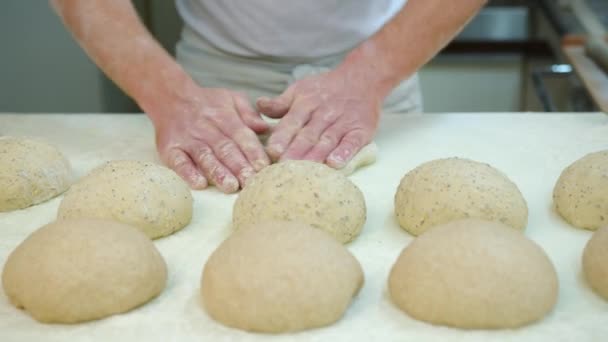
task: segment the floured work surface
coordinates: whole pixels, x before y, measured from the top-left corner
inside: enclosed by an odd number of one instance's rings
[[[174,235],[154,241],[167,262],[169,275],[167,287],[160,297],[133,311],[97,321],[75,325],[46,325],[37,322],[24,312],[10,305],[5,294],[0,289],[0,341],[134,341],[227,341],[231,340],[316,341],[447,341],[603,341],[608,334],[608,303],[593,293],[583,279],[581,268],[582,251],[592,232],[569,227],[552,209],[551,198],[553,187],[563,168],[587,153],[608,148],[608,115],[597,114],[454,114],[410,116],[384,115],[376,141],[379,149],[377,162],[356,172],[351,178],[364,192],[368,209],[368,218],[361,235],[347,246],[362,264],[366,283],[341,321],[329,327],[292,334],[274,336],[249,333],[224,327],[210,319],[200,305],[199,284],[203,265],[209,255],[230,233],[231,211],[236,195],[225,195],[214,189],[194,192],[194,215],[192,223]],[[525,234],[543,247],[555,265],[559,276],[560,292],[555,310],[540,322],[517,330],[469,331],[434,326],[411,319],[390,302],[387,291],[387,279],[390,268],[401,251],[413,238],[398,226],[393,211],[393,197],[400,180],[405,173],[425,161],[448,156],[458,156],[489,163],[506,174],[520,188],[529,206],[529,222]],[[57,145],[68,156],[78,177],[105,161],[113,159],[134,159],[158,161],[155,152],[152,127],[144,115],[17,115],[0,114],[0,135],[20,135],[39,136]],[[10,252],[32,231],[55,218],[61,196],[48,202],[23,210],[0,214],[0,264],[4,264]]]

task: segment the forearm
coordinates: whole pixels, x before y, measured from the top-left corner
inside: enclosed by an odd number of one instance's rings
[[[442,0],[409,0],[399,13],[394,16],[383,28],[348,54],[339,69],[349,73],[364,73],[367,81],[383,98],[404,79],[410,76],[426,63],[444,47],[455,36],[486,2],[486,0],[464,0],[460,1]]]
[[[87,53],[102,70],[146,111],[150,108],[154,108],[159,102],[182,97],[192,85],[192,80],[165,50],[157,42],[147,30],[140,20],[130,0],[52,0],[52,5],[61,17],[64,23]]]

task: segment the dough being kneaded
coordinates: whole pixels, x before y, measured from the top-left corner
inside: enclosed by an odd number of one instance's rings
[[[52,222],[33,233],[16,248],[9,256],[2,274],[2,283],[6,294],[14,305],[24,309],[40,322],[51,323],[74,323],[98,319],[132,309],[145,303],[160,293],[165,286],[167,275],[165,262],[149,238],[134,227],[111,221],[91,219],[78,219]]]
[[[524,230],[527,224],[528,211],[526,202],[516,185],[502,173],[490,165],[463,158],[447,158],[435,160],[422,164],[409,172],[402,178],[394,198],[395,212],[400,226],[410,233],[416,236],[423,233],[434,226],[465,218],[475,218],[500,222],[518,230]]]
[[[219,246],[208,259],[202,274],[201,291],[204,306],[211,317],[228,326],[251,331],[276,333],[303,330],[328,325],[340,319],[363,284],[363,274],[360,264],[347,249],[325,232],[301,223],[291,222],[272,221],[243,227]]]
[[[58,219],[77,218],[94,218],[109,219],[135,226],[140,229],[151,238],[159,238],[170,234],[184,227],[191,222],[193,207],[193,199],[188,185],[170,169],[150,162],[124,160],[109,162],[95,169],[78,182],[67,192],[60,205],[58,213]]]
[[[346,243],[359,236],[366,219],[366,207],[363,195],[359,188],[346,177],[335,170],[323,164],[309,161],[299,161],[291,160],[269,166],[256,174],[238,196],[233,209],[233,225],[236,230],[243,226],[273,220],[295,221],[305,223],[329,233],[342,243]]]
[[[603,226],[608,225],[608,150],[605,150],[589,154],[571,164],[563,171],[555,185],[553,194],[554,204],[557,212],[569,223],[576,227],[592,230],[595,230]]]
[[[348,176],[352,174],[359,169],[372,164],[376,162],[378,151],[378,145],[373,141],[368,144],[362,147],[344,167],[336,170],[346,176]],[[263,145],[266,145],[269,137],[268,133],[257,136]],[[278,120],[270,120],[275,126]]]
[[[44,142],[32,139],[20,137],[0,137],[0,212],[21,209],[44,202],[66,191],[70,184],[72,177],[71,167],[65,156],[56,148]]]
[[[474,329],[516,328],[540,319],[553,309],[557,299],[558,289],[557,275],[553,265],[542,248],[519,232],[501,223],[474,219],[464,219],[437,226],[416,238],[404,249],[391,269],[389,280],[389,290],[393,303],[414,318],[435,324]]]

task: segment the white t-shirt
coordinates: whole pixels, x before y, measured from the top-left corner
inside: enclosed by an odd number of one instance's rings
[[[176,0],[177,8],[186,25],[204,38],[217,49],[236,55],[251,57],[304,58],[316,58],[344,52],[354,47],[377,31],[400,10],[408,0],[229,0]]]

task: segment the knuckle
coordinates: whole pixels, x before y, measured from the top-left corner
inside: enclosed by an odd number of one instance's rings
[[[227,158],[234,154],[236,151],[236,146],[232,141],[228,140],[222,140],[217,142],[215,149],[217,156],[222,160]]]
[[[181,155],[175,158],[172,163],[173,166],[178,169],[185,167],[188,165],[189,161],[185,156]]]
[[[174,149],[173,149],[164,154],[164,158],[166,163],[170,166],[177,168],[187,164],[189,161],[185,153],[180,150]]]
[[[221,179],[222,181],[225,176],[225,173],[223,169],[219,165],[215,164],[217,165],[211,165],[207,171],[213,181],[217,183],[221,183]]]
[[[265,156],[264,149],[260,144],[244,143],[246,144],[241,145],[241,148],[245,154],[247,156],[251,159],[260,159],[264,157]]]
[[[288,117],[287,115],[281,122],[285,124],[283,125],[287,128],[292,129],[298,129],[304,125],[309,117],[309,112],[300,110],[290,113]]]
[[[334,146],[338,143],[338,139],[337,138],[334,134],[326,133],[322,135],[319,140],[319,144],[327,146]]]
[[[216,121],[219,120],[221,116],[220,110],[216,108],[207,108],[204,110],[204,114],[205,118],[214,122],[218,122]]]
[[[295,142],[299,144],[311,145],[315,145],[318,141],[318,140],[315,135],[310,132],[307,131],[303,131],[295,137],[294,142]]]
[[[243,143],[250,143],[257,140],[257,136],[254,132],[247,128],[240,128],[236,130],[235,130],[232,136],[232,137],[236,142]]]
[[[213,153],[210,148],[205,147],[201,147],[196,154],[196,157],[199,163],[203,165],[208,165],[211,160],[213,160]]]
[[[342,141],[341,145],[343,146],[343,149],[353,150],[358,148],[361,144],[359,141],[354,138],[346,138]]]
[[[334,123],[337,117],[337,112],[334,110],[330,110],[332,109],[325,111],[320,114],[317,116],[317,120],[319,120],[323,123],[328,124]]]
[[[267,146],[282,145],[286,145],[290,140],[288,135],[284,134],[273,134],[272,136],[268,138],[267,145]]]

